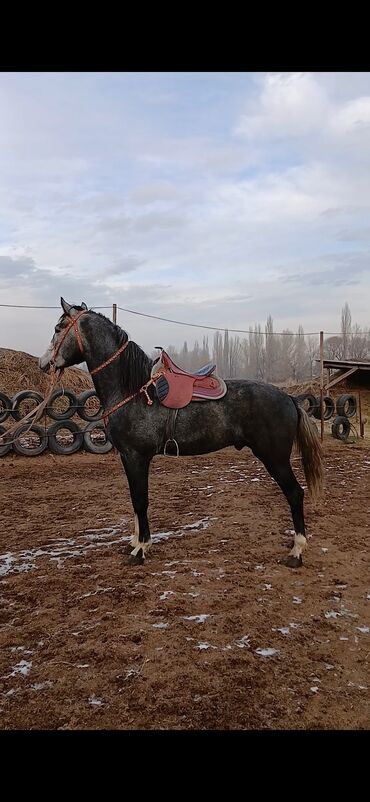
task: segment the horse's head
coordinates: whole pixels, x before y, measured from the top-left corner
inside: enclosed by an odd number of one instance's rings
[[[85,361],[84,353],[83,342],[79,325],[79,318],[88,311],[85,302],[80,305],[69,304],[61,297],[61,304],[63,312],[56,325],[52,339],[46,351],[39,359],[39,366],[44,372],[48,372],[52,365],[60,371],[66,367]]]

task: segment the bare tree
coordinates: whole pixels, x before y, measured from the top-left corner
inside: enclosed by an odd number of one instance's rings
[[[254,337],[254,344],[256,359],[256,369],[255,378],[259,380],[263,380],[265,376],[265,355],[264,340],[260,324],[255,326]]]
[[[217,370],[220,376],[224,376],[223,353],[223,345],[222,336],[220,332],[216,331],[213,338],[213,347],[212,358],[214,362],[217,366]]]
[[[307,374],[307,349],[304,336],[304,331],[302,325],[299,325],[297,335],[295,341],[296,367],[296,376],[298,381],[302,380]]]
[[[267,382],[274,381],[275,376],[276,343],[274,339],[273,322],[271,315],[269,315],[265,327],[265,377]]]
[[[339,360],[343,359],[343,341],[341,336],[335,335],[328,338],[324,340],[324,354],[327,359],[335,360]]]
[[[228,330],[225,330],[224,334],[223,351],[223,374],[226,378],[229,377],[229,335]]]
[[[351,336],[351,314],[349,306],[347,301],[342,309],[341,318],[341,324],[342,342],[343,346],[342,351],[342,359],[347,359]]]
[[[364,360],[370,356],[370,338],[368,330],[363,330],[356,324],[353,329],[349,346],[349,358],[354,359]]]
[[[241,363],[240,375],[244,378],[251,378],[250,365],[250,347],[248,338],[243,338],[241,342],[241,353],[240,357]]]
[[[312,379],[318,372],[316,360],[319,356],[319,343],[315,335],[310,335],[307,339],[307,343],[308,365],[309,377]]]
[[[228,329],[223,332],[216,331],[213,337],[212,352],[212,360],[217,364],[217,372],[226,378],[239,377],[275,382],[281,382],[291,378],[298,382],[307,378],[311,379],[318,375],[317,359],[319,348],[318,337],[311,335],[305,338],[303,327],[299,326],[297,335],[287,329],[280,336],[273,331],[273,319],[269,314],[263,334],[260,323],[249,327],[248,337],[241,339],[230,335]],[[326,359],[339,360],[346,358],[361,360],[370,359],[370,331],[352,323],[351,314],[347,301],[342,309],[341,324],[341,335],[325,338],[324,351]],[[195,370],[210,361],[210,351],[207,337],[203,337],[202,345],[196,340],[190,351],[186,340],[179,350],[170,345],[166,348],[174,361],[186,370]],[[153,352],[152,357],[157,357],[157,352]]]
[[[210,355],[208,341],[208,337],[204,336],[203,335],[203,339],[201,353],[201,361],[202,365],[206,364],[211,361],[210,360]]]
[[[239,336],[230,338],[229,345],[229,357],[228,376],[231,378],[241,377],[242,348]]]

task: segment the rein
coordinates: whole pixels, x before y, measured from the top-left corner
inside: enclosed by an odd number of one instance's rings
[[[18,428],[20,424],[28,423],[30,420],[30,425],[26,431],[21,433],[23,435],[29,432],[33,424],[39,420],[48,404],[58,380],[63,370],[59,369],[55,366],[55,361],[61,346],[72,327],[74,328],[80,351],[83,353],[83,347],[80,332],[77,325],[77,321],[86,311],[82,311],[72,318],[62,335],[58,343],[54,346],[52,359],[50,363],[50,381],[46,396],[43,401],[39,404],[14,425],[7,430],[6,435],[13,433]],[[15,442],[22,435],[19,435],[10,442]]]

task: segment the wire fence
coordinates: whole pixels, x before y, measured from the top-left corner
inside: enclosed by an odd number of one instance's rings
[[[264,334],[261,329],[254,330],[251,327],[247,329],[237,329],[232,327],[222,326],[214,326],[204,323],[194,323],[150,314],[122,307],[116,304],[103,306],[99,305],[92,305],[89,309],[96,310],[112,310],[112,315],[114,318],[114,308],[129,314],[182,326],[208,330],[242,334]],[[0,308],[23,309],[50,309],[59,310],[61,306],[56,306],[8,304],[0,303]],[[304,335],[300,332],[294,332],[290,330],[267,332],[267,336],[319,336],[320,331],[304,332]],[[341,336],[341,332],[326,332],[326,336]]]
[[[211,361],[217,365],[217,373],[226,379],[236,378],[263,381],[283,386],[301,385],[305,382],[313,382],[319,378],[319,363],[324,359],[339,360],[345,357],[351,359],[370,358],[370,332],[366,329],[362,330],[357,326],[348,334],[346,346],[343,332],[331,332],[307,331],[300,325],[297,331],[288,330],[274,331],[272,317],[268,316],[265,326],[256,323],[246,328],[180,320],[133,309],[114,303],[98,304],[89,307],[97,311],[103,311],[107,317],[120,324],[124,316],[123,326],[127,330],[127,316],[134,316],[140,320],[159,321],[149,351],[147,344],[146,349],[153,360],[155,355],[154,347],[159,339],[174,361],[185,370],[194,371]],[[24,325],[19,329],[15,314],[13,319],[7,318],[6,336],[8,340],[16,334],[18,351],[23,348],[23,337],[31,338],[31,334]],[[7,311],[14,310],[57,311],[61,314],[60,305],[13,304],[1,302],[0,309]],[[28,328],[32,327],[32,334],[38,354],[45,349],[45,343],[41,339],[41,327],[37,319],[37,332],[28,320]],[[144,338],[148,343],[148,330],[139,326],[135,339],[137,343]],[[182,342],[174,327],[189,329],[189,338],[186,332]],[[190,331],[201,331],[189,346]],[[44,324],[50,325],[52,315],[45,315]],[[208,342],[208,332],[213,332],[213,341]]]

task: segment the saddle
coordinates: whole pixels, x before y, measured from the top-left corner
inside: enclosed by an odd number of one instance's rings
[[[161,348],[161,355],[152,368],[152,377],[157,377],[154,382],[156,394],[161,404],[171,409],[179,409],[185,407],[191,402],[196,401],[217,400],[223,397],[227,391],[227,387],[224,381],[213,373],[217,366],[213,363],[209,363],[197,371],[190,373],[177,366],[167,353]]]

